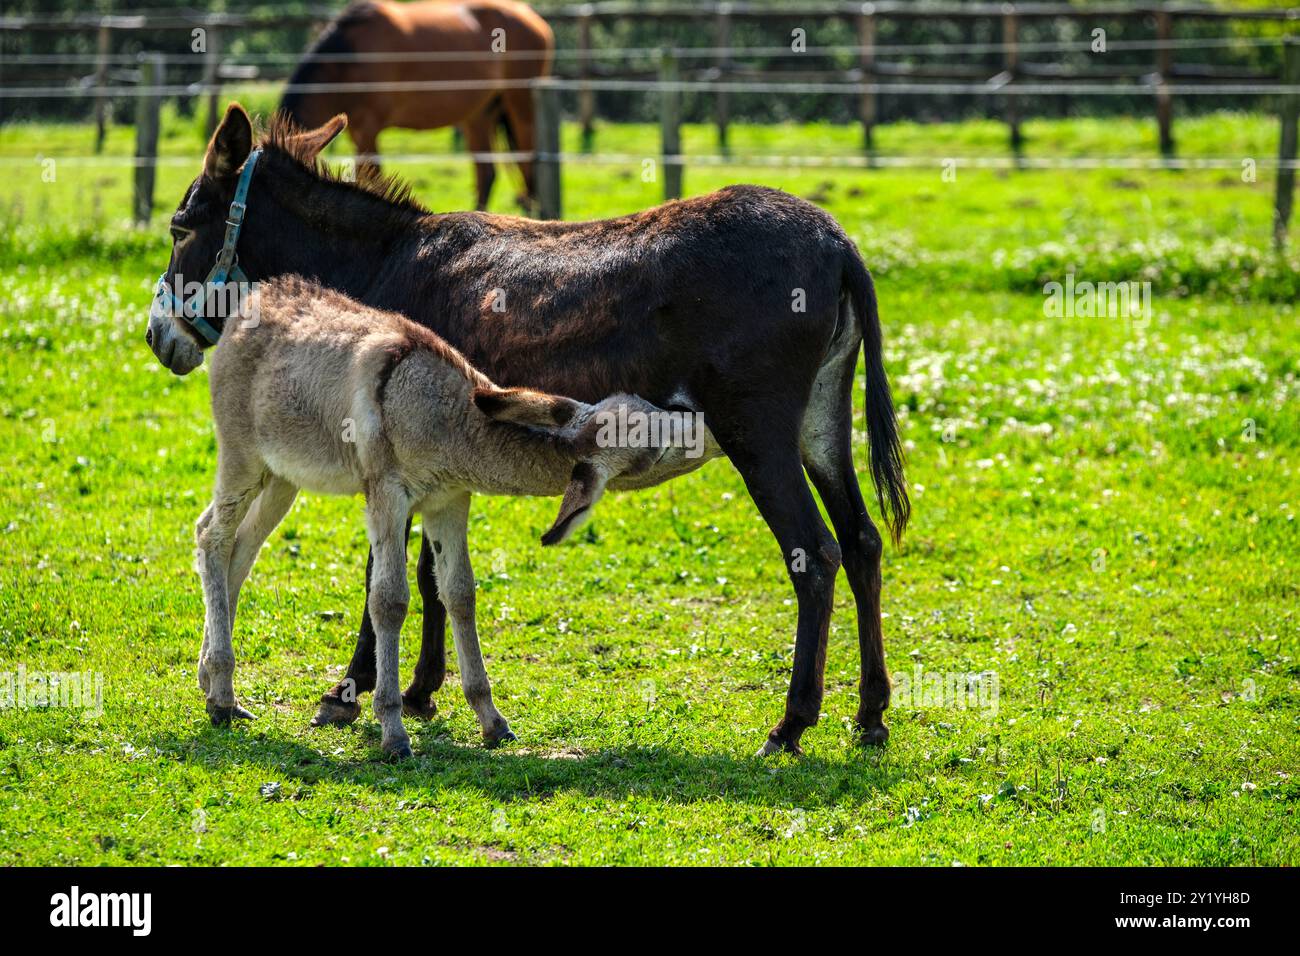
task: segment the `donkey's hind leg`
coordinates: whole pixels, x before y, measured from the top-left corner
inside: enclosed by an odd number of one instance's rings
[[[366,510],[367,530],[374,562],[372,584],[368,600],[368,610],[375,630],[376,678],[373,707],[382,729],[381,746],[388,755],[399,758],[411,756],[410,742],[402,722],[402,702],[400,689],[399,654],[400,631],[409,605],[409,593],[405,565],[405,529],[411,504],[404,489],[395,482],[378,481],[367,493]]]
[[[424,527],[433,549],[440,596],[451,619],[462,688],[467,701],[476,714],[487,746],[492,747],[516,738],[505,719],[495,707],[478,640],[475,616],[476,603],[475,582],[467,547],[467,524],[470,495],[465,494],[442,508],[424,514]]]
[[[891,685],[885,664],[880,605],[882,538],[867,511],[854,467],[852,452],[852,393],[858,350],[857,339],[819,372],[801,430],[801,447],[804,464],[830,518],[842,552],[843,566],[856,602],[861,663],[860,695],[856,723],[860,743],[871,745],[885,744],[889,732],[883,721],[883,713],[889,704]]]

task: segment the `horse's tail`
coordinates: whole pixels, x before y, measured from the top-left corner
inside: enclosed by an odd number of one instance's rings
[[[900,541],[910,515],[910,503],[905,482],[903,457],[892,396],[883,362],[882,335],[873,281],[855,246],[848,240],[842,281],[847,289],[853,309],[861,328],[866,365],[865,412],[869,446],[870,467],[882,515],[896,545]]]
[[[332,65],[345,66],[341,61],[330,61],[329,56],[356,52],[347,34],[351,27],[370,18],[377,12],[377,7],[369,0],[358,0],[347,7],[330,23],[311,46],[296,67],[288,82],[288,88],[281,101],[280,111],[301,126],[313,126],[317,118],[308,114],[307,104],[322,95],[299,89],[302,85],[323,81],[319,74],[322,68]],[[323,122],[325,117],[318,118]]]

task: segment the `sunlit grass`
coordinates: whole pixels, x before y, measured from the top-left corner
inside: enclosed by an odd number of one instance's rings
[[[1296,543],[1300,323],[1293,302],[1225,291],[1189,295],[1157,275],[1150,321],[1046,317],[1041,294],[1009,264],[1025,248],[1056,269],[1046,245],[1081,250],[1079,263],[1128,269],[1126,251],[1145,241],[1203,251],[1225,237],[1267,263],[1271,186],[1220,172],[961,173],[953,184],[929,170],[830,173],[687,168],[692,193],[745,177],[813,196],[847,226],[877,271],[890,367],[916,511],[904,548],[885,553],[886,643],[894,674],[997,672],[998,708],[896,707],[888,749],[864,755],[846,726],[856,707],[857,635],[847,582],[838,582],[822,722],[805,736],[805,761],[751,757],[783,707],[796,614],[777,550],[734,470],[723,460],[666,487],[605,499],[586,535],[559,550],[538,546],[553,509],[546,501],[477,499],[471,529],[482,639],[499,704],[522,739],[502,752],[484,751],[452,671],[433,724],[410,722],[417,760],[400,767],[381,762],[373,717],[348,730],[308,730],[313,701],[347,663],[360,611],[365,548],[359,501],[306,495],[266,547],[240,604],[236,688],[260,719],[230,732],[208,728],[194,676],[203,605],[191,566],[192,526],[209,493],[215,458],[204,371],[178,380],[158,366],[142,341],[149,282],[166,260],[164,216],[196,170],[201,142],[195,124],[169,117],[164,151],[191,160],[161,172],[158,219],[144,234],[122,224],[131,195],[126,172],[67,165],[45,184],[34,156],[85,152],[86,127],[2,128],[0,156],[34,158],[0,181],[0,213],[15,231],[0,268],[0,451],[8,465],[0,496],[0,672],[87,671],[104,675],[103,715],[44,709],[0,710],[0,863],[528,863],[1295,864],[1300,763]],[[632,211],[659,199],[636,165],[626,170],[572,165],[566,172],[566,209],[572,217]],[[463,208],[472,184],[467,161],[405,168],[435,208]],[[1268,123],[1247,117],[1215,127],[1207,151],[1268,147]],[[993,150],[996,128],[883,129],[901,153],[930,133]],[[737,129],[732,144],[815,150],[823,132]],[[1076,136],[1119,154],[1142,146],[1140,128],[1079,122]],[[654,128],[601,128],[600,148],[654,156]],[[445,133],[395,135],[389,152],[446,148]],[[1070,124],[1031,129],[1031,141],[1076,143]],[[404,657],[409,672],[419,625],[408,623]],[[109,151],[129,152],[129,130],[114,130]],[[688,131],[688,146],[710,147],[704,128]]]

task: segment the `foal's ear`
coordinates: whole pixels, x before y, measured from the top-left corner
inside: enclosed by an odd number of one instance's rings
[[[316,129],[306,131],[292,135],[289,139],[295,148],[294,153],[311,163],[347,126],[347,117],[345,113],[340,113]]]
[[[223,119],[214,133],[206,151],[204,162],[204,172],[209,178],[218,179],[233,175],[247,159],[252,149],[252,125],[248,114],[239,103],[230,103]]]
[[[609,476],[603,469],[589,462],[579,462],[574,468],[564,494],[558,514],[552,526],[541,538],[542,544],[547,546],[557,544],[567,539],[589,516],[592,509],[602,494]]]
[[[529,426],[545,430],[554,430],[567,424],[582,407],[581,403],[571,399],[523,388],[502,389],[491,387],[476,389],[473,395],[474,405],[494,420]]]

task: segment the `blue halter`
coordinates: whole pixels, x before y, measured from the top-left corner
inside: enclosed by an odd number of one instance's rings
[[[202,288],[186,303],[166,284],[166,271],[160,276],[155,292],[155,298],[161,298],[171,314],[186,319],[199,335],[210,345],[216,345],[222,332],[207,321],[205,315],[207,298],[211,290],[218,289],[229,282],[244,283],[249,280],[238,264],[236,248],[246,211],[246,201],[253,173],[262,151],[259,147],[250,153],[241,172],[229,210],[223,246],[217,255],[215,263],[205,280]]]

